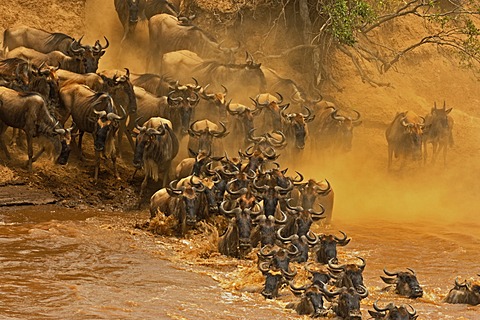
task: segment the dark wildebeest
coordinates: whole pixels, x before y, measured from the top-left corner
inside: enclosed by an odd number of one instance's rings
[[[251,99],[255,105],[257,109],[263,111],[263,117],[256,117],[259,123],[254,127],[259,128],[260,132],[266,132],[271,130],[275,131],[278,130],[278,131],[282,130],[282,123],[281,110],[287,107],[287,104],[283,104],[283,96],[277,92],[277,97],[269,93],[262,93],[256,96],[255,99]]]
[[[269,67],[261,66],[261,70],[263,71],[266,81],[266,92],[280,92],[284,95],[286,100],[285,103],[296,104],[304,104],[309,102],[303,90],[297,84],[294,80],[280,76],[277,71]]]
[[[236,207],[231,210],[225,209],[225,201],[220,204],[220,212],[228,216],[233,216],[230,221],[228,226],[224,233],[220,236],[218,244],[218,249],[221,254],[237,258],[244,258],[247,253],[251,250],[252,246],[251,236],[252,234],[253,226],[251,214],[251,210],[247,208]]]
[[[65,140],[60,137],[65,137],[66,130],[57,127],[57,122],[48,111],[46,103],[43,97],[36,93],[23,93],[4,87],[0,87],[0,147],[5,153],[10,160],[10,156],[2,137],[8,126],[23,130],[25,133],[27,141],[28,165],[28,170],[32,172],[32,164],[41,153],[34,157],[33,152],[33,138],[41,136],[46,138],[53,144],[57,157],[56,161],[60,164],[66,164],[71,150]]]
[[[434,164],[439,153],[443,151],[443,155],[444,165],[446,165],[447,147],[453,145],[453,141],[452,130],[454,122],[452,117],[449,114],[453,108],[446,109],[445,100],[442,108],[438,110],[435,103],[430,113],[425,118],[425,124],[423,138],[423,147],[424,151],[423,155],[425,164],[427,160],[427,155],[428,143],[431,143],[433,147],[432,164]]]
[[[0,79],[4,80],[5,82],[4,86],[8,86],[12,88],[17,87],[23,92],[28,87],[33,70],[32,64],[23,59],[19,58],[11,58],[9,59],[5,59],[0,61]]]
[[[335,152],[347,152],[351,150],[353,138],[353,131],[355,127],[359,126],[362,122],[360,113],[356,110],[338,109],[334,107],[327,107],[317,111],[316,131],[312,131],[316,138],[317,148],[319,150],[329,149]]]
[[[334,285],[339,288],[343,287],[352,288],[360,292],[364,286],[363,279],[363,272],[366,265],[365,260],[360,257],[356,257],[362,261],[361,264],[356,264],[352,263],[340,265],[333,264],[333,259],[328,262],[328,269],[332,278],[335,279]]]
[[[169,14],[158,14],[149,19],[148,25],[149,29],[150,45],[150,51],[147,58],[147,69],[162,73],[162,62],[164,53],[180,50],[189,50],[194,52],[203,58],[210,58],[219,59],[228,63],[234,61],[232,49],[224,48],[212,37],[198,27],[189,24],[187,25],[183,24],[181,20]]]
[[[316,261],[323,264],[327,264],[331,260],[336,263],[337,261],[337,245],[346,246],[351,240],[344,232],[340,231],[344,237],[339,239],[337,236],[329,234],[330,235],[323,234],[319,236],[320,241],[320,245],[316,251]]]
[[[247,147],[249,143],[248,137],[250,132],[254,129],[254,117],[260,114],[260,110],[255,108],[251,109],[241,104],[235,103],[229,103],[225,106],[227,111],[230,116],[228,121],[230,129],[233,137],[235,137],[234,141],[231,142],[235,144],[230,150],[236,150]]]
[[[286,306],[286,308],[296,309],[294,310],[300,315],[308,315],[314,318],[321,317],[325,317],[328,312],[324,305],[323,299],[324,295],[320,290],[320,285],[314,284],[310,284],[299,287],[295,286],[292,281],[290,284],[290,289],[296,296],[300,296],[300,302],[296,303],[291,303]]]
[[[317,181],[313,179],[309,179],[306,183],[295,183],[296,187],[292,192],[291,195],[294,200],[293,203],[298,204],[307,209],[316,208],[319,204],[324,208],[325,212],[325,219],[321,221],[328,225],[331,223],[333,213],[334,197],[334,192],[331,186],[329,181],[325,179],[317,182]]]
[[[142,14],[145,8],[145,0],[114,0],[114,5],[119,19],[123,27],[124,31],[123,36],[121,40],[121,44],[128,38],[130,38],[135,30],[137,24],[139,19],[139,15]]]
[[[125,72],[118,70],[105,70],[99,73],[104,82],[104,88],[102,91],[108,92],[112,97],[116,106],[122,106],[122,108],[126,109],[126,115],[121,115],[125,118],[120,123],[117,138],[118,154],[120,155],[122,151],[122,145],[123,135],[125,135],[133,151],[134,151],[134,143],[131,136],[135,124],[135,120],[137,117],[137,101],[133,86],[130,80],[130,72],[128,68],[125,68]]]
[[[176,218],[178,223],[177,228],[178,235],[182,237],[186,234],[187,229],[195,226],[199,217],[198,217],[201,207],[200,195],[204,190],[204,186],[200,184],[194,185],[189,185],[175,186],[178,182],[174,180],[170,182],[168,187],[160,189],[150,197],[150,206],[151,220],[160,212],[164,213],[167,217],[172,215]]]
[[[420,285],[417,279],[415,271],[407,267],[408,272],[396,271],[398,272],[390,272],[384,269],[384,273],[390,277],[380,276],[382,280],[386,283],[391,285],[395,285],[395,292],[401,296],[405,296],[409,298],[417,298],[423,296],[423,290]],[[384,290],[389,290],[392,286],[387,286]]]
[[[407,111],[405,112],[398,113],[386,130],[386,137],[388,145],[388,169],[391,169],[393,154],[396,157],[400,157],[402,162],[401,164],[402,168],[407,158],[411,158],[416,161],[422,160],[422,148],[423,130],[426,120],[411,111]]]
[[[8,52],[7,58],[19,58],[25,60],[30,61],[33,65],[38,67],[43,64],[46,64],[50,66],[59,67],[66,70],[81,74],[87,72],[85,65],[81,56],[75,56],[73,57],[66,55],[59,51],[52,51],[48,53],[42,53],[35,50],[25,47],[18,47]]]
[[[308,114],[298,113],[290,113],[286,114],[285,111],[289,106],[287,103],[286,107],[281,109],[282,123],[282,131],[285,135],[287,139],[287,144],[296,151],[303,150],[305,147],[306,141],[308,137],[308,130],[307,123],[313,121],[315,117],[311,111],[308,107],[304,106]]]
[[[366,287],[362,286],[359,291],[352,287],[348,288],[347,287],[343,287],[334,291],[335,292],[330,292],[325,284],[319,289],[329,301],[338,295],[338,300],[332,305],[332,309],[338,317],[344,320],[361,320],[362,316],[360,308],[360,301],[368,296],[368,291]]]
[[[173,131],[172,125],[169,120],[159,117],[154,117],[145,122],[142,127],[136,126],[140,133],[136,137],[134,160],[133,158],[133,164],[136,169],[144,168],[145,176],[141,186],[139,201],[138,205],[140,206],[148,181],[150,178],[157,182],[160,178],[163,186],[167,186],[169,173],[171,167],[171,163],[178,153],[179,149],[179,142]]]
[[[196,154],[202,151],[212,156],[218,157],[224,153],[223,144],[220,139],[226,137],[229,133],[224,123],[220,122],[221,131],[219,126],[212,122],[206,119],[193,121],[188,131],[189,135],[188,147],[189,153],[192,151]],[[194,156],[194,154],[189,154],[190,158]]]
[[[393,303],[389,303],[386,307],[382,308],[377,305],[378,300],[373,303],[375,311],[369,310],[368,311],[370,315],[375,320],[413,320],[417,319],[418,315],[416,315],[416,310],[410,305],[405,305],[397,306]]]
[[[458,279],[455,279],[455,286],[449,292],[445,298],[444,301],[448,303],[456,304],[460,304],[479,305],[480,303],[480,281],[465,281],[459,284]]]
[[[119,115],[114,105],[112,97],[107,92],[96,92],[83,85],[73,83],[63,87],[60,91],[61,113],[63,117],[62,122],[64,124],[71,115],[72,119],[79,131],[78,147],[81,159],[84,159],[82,148],[82,144],[83,136],[85,132],[92,134],[94,142],[95,158],[95,168],[94,181],[97,182],[101,157],[105,158],[110,157],[112,161],[115,178],[120,179],[116,164],[116,153],[114,139],[119,126],[119,122],[124,117]]]

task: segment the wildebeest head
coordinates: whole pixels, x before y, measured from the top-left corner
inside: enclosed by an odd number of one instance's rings
[[[316,211],[313,209],[306,210],[300,206],[292,207],[287,200],[286,205],[290,212],[296,216],[294,220],[296,232],[295,232],[298,236],[307,235],[309,232],[310,228],[314,221],[317,221],[324,218],[323,215],[325,212],[324,208],[320,204],[321,211]]]
[[[384,269],[384,273],[390,277],[380,276],[382,280],[386,283],[391,285],[395,284],[395,291],[399,294],[411,298],[415,298],[422,297],[423,291],[417,279],[415,271],[407,267],[407,272],[398,271],[396,272],[390,272]]]
[[[128,7],[128,21],[132,28],[133,26],[133,29],[136,25],[138,21],[139,5],[139,1],[141,0],[126,0]]]
[[[320,289],[320,285],[314,284],[305,285],[300,287],[295,286],[291,280],[290,285],[291,291],[296,295],[301,297],[300,301],[295,307],[296,312],[300,315],[309,315],[314,318],[327,316],[327,311],[324,307],[323,294]]]
[[[176,83],[174,90],[170,91],[167,96],[167,100],[169,107],[170,114],[169,119],[172,121],[174,128],[178,128],[182,134],[187,134],[194,107],[199,104],[199,96],[197,92],[193,90],[186,86],[180,86]]]
[[[99,111],[93,110],[98,117],[93,134],[94,140],[94,147],[96,151],[104,151],[106,144],[108,135],[113,133],[110,131],[115,131],[118,127],[118,121],[122,119],[122,117],[112,112],[107,113],[105,110]]]
[[[307,114],[299,113],[290,113],[286,114],[285,111],[289,106],[288,104],[283,108],[281,110],[281,115],[283,119],[283,129],[286,133],[294,142],[297,149],[304,149],[308,131],[307,127],[307,123],[313,121],[316,115],[312,115],[312,111],[308,107],[304,106],[307,111]]]
[[[358,111],[354,110],[353,111],[357,116],[353,118],[345,115],[340,115],[338,109],[334,109],[334,111],[330,114],[332,121],[332,126],[331,130],[334,134],[336,139],[336,143],[346,151],[350,151],[352,147],[353,133],[353,128],[363,123],[360,119],[361,115]]]
[[[99,59],[105,54],[105,50],[109,45],[109,41],[105,36],[106,45],[103,47],[98,39],[93,46],[89,45],[82,45],[81,42],[83,36],[77,41],[72,42],[70,49],[72,56],[81,59],[84,66],[85,73],[94,73],[98,70]]]
[[[449,113],[453,110],[450,108],[446,109],[446,104],[445,100],[443,106],[441,109],[436,107],[436,103],[434,103],[434,107],[431,109],[431,113],[430,113],[432,117],[431,121],[432,129],[439,130],[443,129],[447,129],[449,128],[448,117]],[[438,128],[433,128],[434,126],[438,126]]]
[[[275,130],[282,130],[281,117],[281,113],[280,115],[281,110],[288,107],[288,104],[282,106],[283,97],[280,93],[276,92],[277,97],[268,93],[263,93],[256,96],[255,99],[251,99],[255,105],[257,109],[264,111],[264,113],[267,118],[266,120],[271,122],[271,127]]]
[[[188,134],[193,138],[197,138],[197,152],[204,151],[211,155],[213,144],[213,139],[216,138],[218,139],[223,138],[229,134],[224,123],[220,121],[220,126],[222,127],[222,131],[218,130],[218,126],[208,120],[204,119],[205,120],[197,120],[192,123],[189,127]],[[188,141],[191,143],[194,141]]]
[[[272,299],[278,297],[278,293],[282,285],[286,283],[286,282],[281,272],[277,271],[271,272],[273,271],[269,271],[265,273],[264,272],[265,278],[264,288],[261,293],[266,299]]]
[[[360,257],[356,257],[362,261],[362,264],[357,264],[349,263],[351,264],[338,265],[334,264],[331,259],[328,263],[328,268],[333,279],[337,279],[335,285],[338,287],[342,287],[353,288],[358,291],[362,290],[364,286],[363,281],[363,272],[366,265],[365,260]]]
[[[179,215],[181,220],[185,219],[185,223],[190,226],[194,226],[197,221],[199,209],[199,203],[200,203],[198,194],[204,191],[205,187],[200,183],[196,184],[196,186],[192,185],[183,186],[179,187],[175,187],[178,181],[174,180],[170,182],[167,192],[172,196],[181,198],[180,199],[179,207],[175,209],[180,210]]]
[[[296,269],[291,270],[290,265],[291,258],[297,255],[297,251],[292,251],[282,248],[273,248],[267,245],[261,248],[258,254],[258,267],[262,273],[266,274],[269,270],[272,271],[280,271],[285,279],[290,280],[294,278],[297,273]]]
[[[410,305],[405,305],[397,306],[393,303],[389,303],[386,307],[382,308],[377,305],[378,300],[373,303],[374,310],[376,311],[368,310],[369,314],[376,320],[413,320],[417,319],[418,315],[416,315],[416,310]]]
[[[344,246],[350,242],[350,238],[347,239],[347,235],[342,231],[339,232],[343,234],[343,239],[331,234],[327,235],[323,234],[319,237],[320,241],[320,246],[316,252],[317,262],[324,264],[328,263],[330,261],[337,262],[337,245]]]
[[[225,205],[226,201],[223,201],[220,206],[220,211],[228,216],[229,215],[235,215],[235,222],[238,234],[238,246],[241,251],[246,251],[250,250],[252,245],[251,243],[252,223],[252,219],[250,215],[251,211],[247,208],[243,209],[239,207],[236,207],[231,210],[225,209]]]
[[[163,124],[157,128],[150,128],[144,127],[146,126],[141,127],[137,125],[137,129],[139,133],[137,136],[135,144],[135,150],[133,160],[133,164],[135,168],[139,169],[143,167],[143,157],[146,146],[150,143],[157,139],[157,136],[162,136],[166,134],[166,130]]]
[[[318,182],[313,179],[309,179],[306,183],[299,184],[299,188],[301,193],[301,201],[302,207],[306,209],[310,209],[314,207],[316,199],[320,194],[320,196],[328,194],[331,190],[330,183],[325,178],[325,181]]]
[[[350,320],[362,320],[362,315],[360,309],[360,301],[368,296],[368,291],[366,287],[362,286],[359,291],[352,287],[349,288],[345,287],[338,289],[333,292],[329,291],[325,283],[320,289],[327,299],[329,300],[338,295],[338,300],[336,304],[333,305],[333,309],[337,316],[343,319]]]
[[[406,154],[412,154],[414,160],[421,159],[422,155],[421,152],[423,131],[425,119],[421,123],[410,117],[410,113],[409,113],[401,119],[401,123],[404,128],[404,146]]]
[[[235,123],[237,132],[234,133],[242,134],[246,144],[248,141],[248,134],[253,130],[254,126],[254,116],[260,115],[260,109],[255,108],[251,109],[241,104],[236,103],[232,103],[228,102],[226,106],[226,111],[236,119],[237,123]]]
[[[107,87],[106,89],[110,94],[113,98],[116,104],[119,105],[126,106],[128,114],[132,114],[136,113],[137,109],[137,104],[134,91],[133,86],[130,80],[130,72],[128,68],[125,68],[126,71],[125,75],[118,76],[116,72],[111,79],[105,75],[101,75]]]
[[[480,282],[464,281],[463,283],[459,283],[457,277],[455,280],[455,285],[449,292],[445,298],[445,302],[455,304],[459,304],[480,305]]]

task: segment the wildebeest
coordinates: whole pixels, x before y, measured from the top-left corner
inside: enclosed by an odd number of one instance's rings
[[[279,295],[279,291],[283,285],[287,283],[287,282],[283,275],[281,271],[271,271],[269,270],[268,272],[264,272],[265,280],[264,286],[261,292],[262,296],[263,296],[267,299],[273,299],[278,297]]]
[[[388,145],[388,169],[391,169],[392,161],[393,156],[401,158],[401,166],[403,166],[408,157],[418,162],[422,157],[422,148],[423,130],[425,123],[425,119],[410,111],[406,111],[397,114],[386,130],[386,137]]]
[[[346,246],[351,240],[344,232],[340,231],[343,235],[343,238],[340,238],[334,235],[328,234],[323,234],[319,236],[320,242],[319,246],[316,250],[316,261],[323,264],[327,264],[330,261],[337,262],[337,245]]]
[[[82,150],[82,144],[83,136],[85,132],[92,134],[94,142],[95,158],[95,170],[94,181],[97,182],[101,156],[111,158],[115,177],[119,179],[116,163],[116,152],[114,140],[119,124],[118,122],[123,118],[116,109],[112,98],[108,93],[102,92],[96,92],[83,85],[72,83],[63,87],[60,91],[61,108],[60,112],[63,116],[62,123],[65,123],[71,114],[72,121],[76,124],[79,132],[78,148],[82,159],[84,158]]]
[[[52,51],[48,53],[42,53],[30,48],[24,47],[18,47],[8,52],[7,58],[18,58],[29,61],[34,65],[38,67],[43,64],[56,67],[60,66],[63,69],[77,73],[87,73],[82,57],[78,56],[73,57],[66,55],[59,51]],[[93,70],[88,72],[94,72]]]
[[[164,74],[162,75],[148,73],[142,74],[134,73],[130,73],[130,79],[133,85],[144,89],[150,93],[158,97],[165,96],[171,91],[170,87],[176,83],[171,77]]]
[[[41,136],[46,137],[54,146],[57,157],[56,161],[60,164],[66,164],[67,162],[70,150],[68,145],[61,140],[61,136],[66,134],[65,130],[61,128],[57,128],[57,122],[48,111],[46,103],[44,99],[41,95],[34,93],[23,93],[4,87],[0,87],[0,145],[8,159],[10,156],[2,137],[8,126],[20,129],[24,131],[27,139],[28,166],[28,170],[32,171],[32,162],[37,158],[33,154],[33,138]]]
[[[386,307],[379,307],[377,304],[378,300],[373,303],[374,310],[376,311],[368,310],[369,314],[373,317],[374,320],[413,320],[417,319],[418,315],[416,314],[416,310],[410,305],[404,305],[398,306],[393,303],[389,303]]]
[[[154,117],[146,121],[142,127],[137,126],[139,133],[136,138],[134,158],[133,163],[136,169],[144,168],[145,176],[141,186],[139,201],[140,206],[145,189],[150,178],[157,182],[160,178],[163,186],[167,186],[169,173],[172,161],[178,153],[179,149],[179,142],[173,131],[172,123],[168,120],[160,117]]]
[[[281,110],[287,107],[287,104],[282,104],[284,99],[282,95],[277,92],[277,97],[269,93],[262,93],[256,96],[255,99],[251,99],[256,106],[257,109],[263,111],[263,117],[257,117],[259,123],[254,126],[260,129],[262,133],[271,130],[282,130],[282,123]]]
[[[172,215],[176,218],[178,223],[177,228],[177,232],[179,236],[184,236],[188,228],[194,227],[199,219],[199,214],[201,210],[201,199],[200,194],[204,191],[204,187],[201,183],[177,186],[177,179],[170,182],[168,187],[160,189],[150,197],[150,206],[151,220],[160,212],[164,213],[167,217]]]
[[[408,272],[398,271],[394,272],[390,272],[384,269],[384,273],[389,277],[380,276],[383,281],[388,284],[393,285],[396,293],[402,296],[405,296],[411,298],[417,298],[423,296],[423,290],[418,281],[414,270],[407,268]],[[388,286],[383,289],[388,289],[393,286]]]
[[[432,163],[435,163],[438,154],[443,151],[443,157],[444,165],[446,164],[447,150],[453,143],[452,129],[454,123],[453,119],[449,114],[452,110],[452,108],[446,108],[445,100],[442,109],[436,107],[436,103],[429,113],[425,118],[425,124],[423,136],[423,150],[424,148],[423,156],[424,164],[427,160],[427,154],[428,144],[431,143],[433,147]]]
[[[81,74],[62,69],[58,69],[56,73],[58,77],[60,88],[70,83],[75,83],[85,85],[89,87],[93,90],[98,92],[104,90],[105,85],[104,81],[101,76],[95,73],[85,73]]]
[[[247,208],[236,207],[231,210],[225,209],[225,201],[220,204],[220,211],[227,216],[233,215],[226,230],[220,237],[218,244],[218,249],[221,254],[237,258],[244,258],[247,253],[251,250],[252,246],[251,236],[253,227],[252,218],[250,214],[251,210]]]
[[[128,38],[132,36],[132,34],[135,30],[139,19],[139,14],[143,13],[145,6],[145,0],[114,0],[114,5],[119,19],[123,27],[124,33],[120,43],[122,43]]]
[[[188,132],[190,136],[188,143],[188,148],[189,152],[193,151],[194,153],[198,153],[202,151],[212,156],[217,157],[224,153],[223,144],[220,139],[226,137],[229,133],[224,123],[220,122],[221,130],[219,126],[212,122],[206,119],[193,121],[189,128]],[[190,158],[194,156],[194,154],[189,154]]]
[[[332,278],[335,279],[334,285],[339,288],[343,287],[352,288],[360,292],[364,286],[363,279],[363,272],[365,268],[366,264],[365,260],[360,257],[356,257],[361,260],[361,264],[350,263],[341,265],[334,264],[332,258],[328,263],[328,269]]]
[[[352,149],[353,133],[354,128],[362,124],[361,115],[356,109],[342,109],[334,107],[327,107],[316,111],[316,130],[311,132],[316,138],[315,140],[317,143],[316,147],[321,150],[326,149],[341,153],[350,151]]]
[[[459,304],[480,305],[480,281],[465,281],[459,284],[458,279],[455,279],[455,286],[452,288],[444,299],[445,302],[455,304]]]
[[[43,30],[25,26],[10,27],[4,31],[4,35],[3,46],[6,51],[10,51],[18,47],[25,47],[30,48],[42,53],[48,53],[52,51],[59,51],[70,56],[72,47],[78,48],[78,42],[72,37],[62,33],[51,33]]]
[[[231,88],[229,96],[236,101],[246,101],[245,97],[255,96],[266,91],[266,84],[265,77],[259,65],[252,62],[247,58],[245,62],[240,64],[230,63],[224,63],[214,60],[207,60],[201,63],[196,68],[192,69],[193,75],[200,83],[210,84],[213,90],[221,90],[222,86],[224,87]]]
[[[308,107],[304,106],[308,114],[298,113],[285,113],[285,110],[289,107],[288,103],[286,107],[281,109],[282,123],[282,130],[285,135],[287,139],[287,144],[296,149],[296,151],[303,150],[305,147],[306,141],[308,137],[308,130],[307,123],[313,121],[315,117],[311,111]]]
[[[254,117],[260,114],[260,110],[255,108],[251,109],[241,104],[235,103],[228,103],[226,106],[226,110],[231,117],[229,117],[229,127],[232,134],[235,138],[232,143],[236,144],[230,150],[238,150],[239,148],[243,148],[247,146],[249,142],[248,138],[250,133],[254,128]]]
[[[306,182],[299,182],[295,183],[296,188],[293,190],[291,195],[294,200],[293,202],[307,209],[316,208],[320,205],[325,209],[325,219],[321,221],[326,224],[330,224],[333,216],[334,192],[328,180],[326,179],[317,182],[315,179],[310,179]]]
[[[362,316],[360,308],[360,301],[368,296],[368,291],[366,287],[362,286],[359,291],[352,287],[349,288],[345,287],[340,288],[332,292],[328,290],[325,283],[320,289],[327,299],[332,299],[336,296],[338,296],[338,300],[332,305],[332,309],[339,318],[346,320],[361,320]]]
[[[212,37],[198,27],[191,25],[184,25],[180,19],[168,14],[157,14],[149,19],[148,23],[150,40],[150,50],[147,61],[147,69],[157,72],[162,72],[162,65],[163,55],[168,52],[180,50],[189,50],[194,52],[203,58],[220,58],[220,61],[225,61],[230,62],[234,60],[230,57],[232,53],[230,49],[222,48],[220,44]]]
[[[103,47],[98,39],[93,46],[81,44],[81,38],[77,41],[69,36],[61,33],[51,33],[38,29],[21,26],[8,29],[4,33],[4,48],[8,48],[8,52],[19,47],[25,47],[41,53],[47,54],[51,52],[58,51],[69,57],[76,59],[81,59],[84,65],[85,72],[96,72],[99,60],[104,54],[109,45],[108,39],[104,37],[107,44]],[[58,66],[56,64],[52,66]]]
[[[328,312],[324,305],[323,297],[324,297],[323,293],[320,291],[320,287],[318,285],[314,284],[305,285],[300,287],[295,286],[291,281],[290,284],[290,289],[295,295],[300,296],[300,302],[288,304],[285,308],[291,308],[296,310],[299,315],[308,315],[314,318],[321,317],[325,317]]]
[[[103,91],[108,92],[113,98],[115,105],[120,106],[125,109],[127,114],[122,116],[125,118],[121,121],[117,136],[118,154],[121,154],[123,135],[125,135],[133,151],[134,149],[134,143],[131,137],[135,123],[134,119],[137,119],[137,101],[133,86],[130,80],[130,72],[128,68],[125,68],[125,72],[118,70],[105,70],[99,73],[104,81],[104,87]]]
[[[8,59],[4,59],[0,61],[0,79],[5,81],[4,86],[7,86],[13,89],[16,86],[23,91],[28,87],[33,70],[32,64],[23,59],[19,58],[10,58]]]

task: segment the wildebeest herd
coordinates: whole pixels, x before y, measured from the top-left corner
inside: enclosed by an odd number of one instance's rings
[[[95,153],[94,181],[98,178],[102,158],[111,158],[115,178],[120,178],[116,165],[116,157],[132,155],[134,171],[143,170],[144,178],[139,189],[138,205],[141,209],[149,180],[160,181],[163,187],[150,197],[151,220],[170,216],[176,219],[175,234],[183,236],[200,222],[219,215],[227,221],[227,230],[220,230],[218,249],[221,254],[242,259],[258,248],[258,269],[266,278],[261,294],[269,300],[278,297],[281,289],[287,286],[300,300],[288,306],[301,314],[319,317],[332,312],[342,319],[361,319],[360,301],[369,294],[361,276],[367,262],[358,256],[360,263],[339,263],[336,246],[345,246],[351,241],[344,232],[341,237],[328,233],[316,234],[310,227],[317,222],[328,226],[332,218],[334,192],[328,180],[307,179],[298,171],[292,176],[280,164],[279,149],[287,155],[299,154],[305,149],[345,152],[351,149],[354,128],[362,123],[360,112],[352,108],[340,108],[320,97],[312,98],[291,79],[281,77],[277,71],[257,63],[249,52],[245,52],[245,62],[237,63],[235,58],[242,44],[227,47],[193,23],[193,17],[181,14],[179,3],[163,0],[115,0],[115,8],[124,29],[122,42],[133,41],[138,19],[148,19],[150,49],[147,61],[147,73],[134,73],[126,66],[120,70],[96,70],[109,45],[108,39],[88,45],[63,33],[52,33],[26,26],[5,29],[3,43],[5,57],[0,63],[0,146],[9,159],[10,153],[3,137],[8,127],[14,128],[12,135],[16,140],[21,129],[26,137],[29,170],[44,150],[43,146],[34,156],[32,139],[41,136],[48,138],[54,146],[57,163],[66,165],[70,151],[70,142],[75,141],[79,157],[83,158],[82,139],[85,132],[92,134]],[[453,144],[451,108],[435,106],[425,118],[410,111],[398,113],[385,132],[388,145],[388,167],[392,168],[393,156],[401,158],[401,166],[410,159],[427,159],[427,144],[433,144],[433,162],[441,151],[445,162],[448,145]],[[407,271],[384,271],[382,278],[396,293],[409,298],[422,297],[423,291],[413,271],[407,267]],[[445,301],[451,303],[480,304],[480,284],[473,281],[460,282],[457,278]],[[415,319],[417,315],[413,306],[390,303],[382,307],[376,301],[369,313],[375,319]],[[311,282],[300,285],[295,278],[297,271],[290,266],[290,262],[302,263],[311,276]],[[177,159],[181,149],[189,154],[189,158]],[[123,138],[127,139],[130,150],[124,147]]]

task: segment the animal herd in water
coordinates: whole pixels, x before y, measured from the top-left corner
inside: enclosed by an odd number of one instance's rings
[[[28,171],[45,150],[44,145],[34,155],[33,138],[45,137],[53,144],[56,163],[63,165],[68,161],[71,143],[75,143],[78,156],[83,160],[82,139],[85,132],[92,135],[95,154],[94,180],[97,181],[102,160],[111,159],[114,176],[120,178],[116,165],[117,156],[133,155],[132,166],[144,174],[138,197],[138,208],[142,207],[149,182],[160,181],[163,187],[151,196],[149,207],[152,220],[172,216],[175,220],[174,234],[182,237],[200,222],[219,216],[226,220],[226,230],[221,230],[217,249],[224,255],[244,259],[252,250],[257,252],[257,265],[265,280],[261,294],[268,299],[279,298],[282,288],[288,287],[299,301],[288,305],[299,314],[321,317],[333,314],[342,319],[361,319],[360,301],[369,295],[362,276],[367,261],[359,256],[358,263],[339,263],[336,246],[345,246],[352,240],[342,231],[342,236],[326,233],[317,234],[310,229],[315,222],[327,227],[332,219],[334,192],[328,180],[307,179],[299,171],[292,174],[280,164],[281,155],[301,157],[304,150],[327,150],[341,154],[351,150],[354,128],[362,123],[360,112],[354,109],[340,108],[320,97],[312,98],[291,79],[281,77],[277,71],[255,62],[252,55],[246,51],[244,63],[235,63],[235,57],[242,44],[227,48],[179,11],[180,3],[166,1],[114,0],[115,8],[124,29],[122,43],[134,42],[138,19],[148,19],[150,42],[146,73],[134,73],[126,66],[121,70],[97,70],[100,59],[109,47],[108,39],[97,40],[93,45],[59,32],[48,32],[28,26],[13,26],[4,31],[3,58],[0,62],[0,145],[8,160],[12,158],[4,139],[6,129],[12,128],[12,144],[27,139]],[[401,169],[408,161],[427,161],[428,144],[433,145],[432,162],[441,154],[446,163],[447,150],[453,143],[451,109],[444,102],[442,107],[434,106],[424,118],[411,111],[399,112],[386,130],[389,170],[398,163]],[[414,300],[424,294],[413,269],[401,271],[383,270],[382,280],[397,294]],[[454,286],[443,300],[449,303],[480,304],[480,282],[455,279]],[[412,305],[380,304],[377,300],[368,312],[375,319],[416,319],[418,315]],[[309,283],[299,284],[291,262],[300,263],[311,275]],[[177,159],[180,150],[188,152],[189,158]]]

